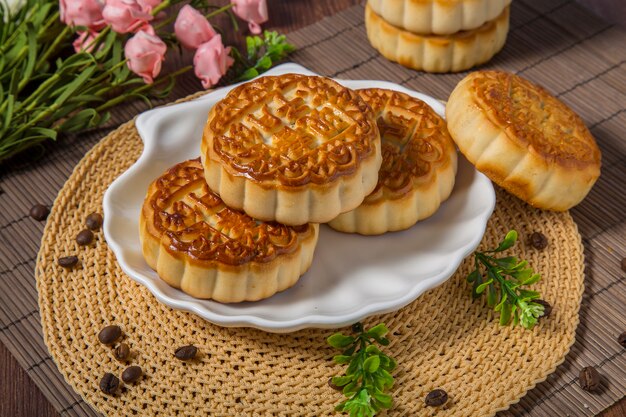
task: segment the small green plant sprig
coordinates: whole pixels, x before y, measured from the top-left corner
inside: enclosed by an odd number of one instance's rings
[[[240,74],[233,81],[245,81],[253,78],[266,71],[296,49],[293,44],[288,43],[285,35],[280,35],[276,32],[265,31],[263,36],[246,36],[246,57],[242,56],[237,49],[233,49],[232,52],[236,62],[234,66],[235,73]]]
[[[520,260],[514,256],[509,256],[498,258],[493,256],[510,248],[517,242],[518,233],[514,230],[510,230],[495,249],[482,252],[476,251],[474,255],[475,269],[467,276],[467,281],[472,284],[472,295],[475,299],[486,293],[488,306],[500,313],[500,325],[507,325],[513,320],[513,325],[521,324],[525,329],[530,329],[536,324],[538,319],[544,312],[544,306],[533,301],[540,298],[540,293],[522,288],[522,286],[534,284],[540,280],[541,276],[528,267],[528,261]]]
[[[342,389],[343,393],[348,399],[335,406],[335,411],[348,412],[351,417],[373,417],[380,409],[389,409],[392,405],[392,397],[386,393],[394,384],[394,378],[390,375],[397,365],[395,360],[381,352],[376,343],[386,347],[390,342],[385,336],[389,331],[383,322],[366,331],[360,322],[352,326],[355,335],[353,336],[336,333],[326,339],[330,346],[342,350],[342,354],[332,357],[337,364],[349,364],[343,375],[331,377],[332,384]]]

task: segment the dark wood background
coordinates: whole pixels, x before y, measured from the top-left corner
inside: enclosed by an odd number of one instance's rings
[[[0,342],[0,417],[60,417],[54,409],[5,347]],[[358,4],[361,0],[269,0],[270,21],[264,27],[286,32],[305,26],[352,5]],[[601,417],[626,417],[626,398],[602,413]]]

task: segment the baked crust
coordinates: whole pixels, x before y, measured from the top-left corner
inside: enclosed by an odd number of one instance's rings
[[[198,298],[213,299],[220,302],[235,302],[259,300],[291,287],[310,266],[318,237],[318,224],[313,224],[291,227],[276,223],[261,222],[226,206],[220,198],[207,187],[201,162],[197,159],[180,163],[168,170],[150,185],[140,214],[140,234],[143,255],[148,264],[168,284]]]
[[[329,226],[339,231],[372,235],[401,230],[411,227],[418,221],[432,215],[449,196],[454,186],[457,167],[456,149],[446,127],[445,121],[440,117],[424,102],[401,92],[375,88],[371,89],[356,90],[366,102],[371,106],[377,118],[377,123],[381,136],[383,160],[376,188],[357,209],[342,214],[329,222]]]
[[[377,173],[381,163],[380,139],[374,116],[371,110],[356,93],[327,78],[292,74],[279,76],[263,77],[235,88],[210,111],[203,136],[201,154],[206,179],[211,189],[217,192],[228,206],[242,210],[254,218],[291,225],[326,222],[341,213],[355,208],[376,187]]]
[[[446,35],[478,28],[486,22],[497,18],[512,0],[369,0],[368,3],[374,12],[391,24],[401,29],[417,34],[430,35]]]
[[[496,19],[487,22],[475,29],[455,33],[451,35],[418,35],[394,26],[375,13],[368,3],[365,12],[365,21],[368,38],[373,47],[388,59],[409,68],[436,73],[462,71],[486,62],[502,49],[505,43],[509,27],[509,7],[506,7]]]
[[[446,113],[450,133],[460,150],[476,167],[493,181],[514,195],[534,206],[544,209],[564,211],[579,203],[587,194],[599,176],[601,165],[601,153],[593,137],[579,116],[544,89],[514,74],[496,71],[478,71],[470,74],[457,85],[447,102]]]

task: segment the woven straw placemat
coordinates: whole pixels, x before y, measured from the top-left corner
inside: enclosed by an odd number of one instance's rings
[[[248,328],[222,328],[205,321],[192,314],[173,310],[159,303],[145,288],[125,276],[99,231],[92,247],[79,247],[73,239],[83,227],[86,214],[101,210],[102,197],[109,184],[138,158],[143,147],[132,121],[115,130],[93,148],[77,166],[58,196],[46,225],[37,262],[36,275],[45,343],[64,378],[88,403],[107,416],[287,415],[328,416],[343,397],[327,385],[328,378],[342,370],[330,361],[334,351],[324,344],[330,330],[313,329],[278,335]],[[528,261],[544,277],[536,287],[555,309],[531,331],[498,325],[497,318],[481,299],[473,302],[464,279],[471,267],[467,259],[451,279],[399,311],[367,319],[366,324],[384,321],[391,330],[389,353],[399,361],[393,393],[395,405],[389,415],[490,416],[516,402],[560,364],[574,341],[583,286],[583,251],[576,225],[568,213],[551,213],[534,209],[498,189],[496,210],[489,222],[481,247],[492,247],[512,227],[522,236],[514,252]],[[125,367],[113,358],[111,349],[99,344],[96,333],[107,324],[120,324],[133,354],[131,363],[142,367],[146,376],[138,383],[124,387],[116,397],[105,396],[97,387],[105,371],[119,375]],[[443,410],[425,407],[423,397],[433,388],[444,388],[451,398]],[[174,348],[192,343],[200,348],[201,356],[196,362],[182,363],[173,357]],[[539,252],[525,242],[532,231],[541,231],[550,239],[548,248]],[[57,258],[77,253],[82,267],[67,271],[57,265]]]

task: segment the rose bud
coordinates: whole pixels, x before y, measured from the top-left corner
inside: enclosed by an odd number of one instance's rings
[[[151,26],[145,30],[141,30],[128,40],[124,48],[125,55],[128,60],[128,67],[136,74],[142,77],[147,84],[151,84],[160,72],[165,53],[167,49],[166,45],[158,36],[154,35]]]
[[[193,59],[195,70],[195,74],[202,82],[203,87],[207,89],[216,84],[234,62],[234,60],[228,55],[230,51],[230,47],[224,48],[220,35],[216,35],[209,41],[200,45],[195,54]]]
[[[260,34],[261,32],[260,24],[266,22],[268,19],[267,5],[266,0],[230,0],[233,5],[233,12],[244,21],[248,22],[250,32],[254,34]]]
[[[180,11],[176,19],[174,26],[176,37],[184,47],[191,49],[196,49],[202,44],[207,42],[217,34],[208,21],[202,14],[192,7],[186,4]]]

